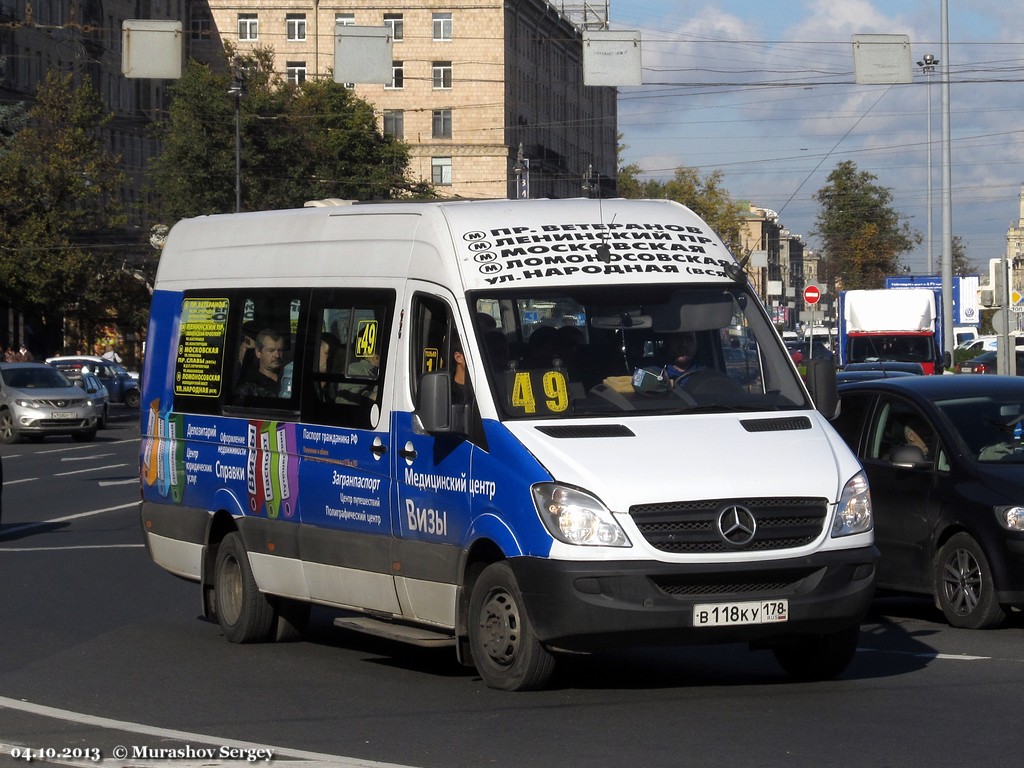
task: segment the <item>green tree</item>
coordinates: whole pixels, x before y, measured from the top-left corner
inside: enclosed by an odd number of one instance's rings
[[[298,85],[289,84],[273,72],[271,51],[261,48],[237,60],[246,88],[238,102],[227,94],[232,81],[230,73],[218,73],[198,62],[188,62],[182,77],[171,89],[172,100],[167,121],[158,130],[163,152],[151,163],[150,178],[157,203],[156,218],[169,224],[184,217],[235,210],[236,105],[239,110],[241,165],[242,210],[300,207],[310,199],[333,197],[348,199],[384,199],[406,195],[427,196],[430,188],[407,180],[409,153],[406,143],[379,132],[372,106],[343,86],[332,81],[306,81]],[[226,55],[233,58],[234,51],[228,47]]]
[[[876,176],[858,169],[852,161],[843,161],[831,172],[825,185],[814,195],[820,206],[813,235],[818,236],[830,276],[834,275],[842,289],[883,288],[885,276],[899,273],[899,257],[921,241],[921,235],[912,231],[906,218],[892,208],[892,194],[890,190],[875,184]]]
[[[733,200],[723,185],[724,174],[717,170],[702,178],[696,168],[679,167],[672,178],[666,182],[640,179],[642,171],[635,163],[619,169],[617,183],[619,195],[626,198],[669,199],[687,206],[704,219],[733,252],[738,254],[741,241],[740,230],[740,214],[743,208]]]
[[[120,270],[120,261],[110,247],[111,233],[126,222],[119,195],[124,181],[120,158],[106,152],[101,141],[101,130],[111,118],[88,81],[76,86],[72,74],[50,70],[39,86],[34,106],[27,112],[27,123],[3,143],[0,162],[0,280],[10,304],[27,317],[34,330],[36,352],[51,353],[61,342],[65,312],[91,313],[110,299],[104,292]]]

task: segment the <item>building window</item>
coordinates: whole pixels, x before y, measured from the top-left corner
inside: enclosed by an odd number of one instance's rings
[[[432,66],[432,83],[434,89],[450,89],[452,86],[452,64],[449,60],[448,61],[434,62]]]
[[[438,186],[448,186],[452,185],[452,161],[451,157],[434,157],[431,159],[432,181],[433,185]]]
[[[258,18],[257,14],[251,13],[240,13],[238,16],[238,39],[241,41],[254,41],[258,40]]]
[[[384,87],[394,89],[402,89],[404,86],[404,62],[400,61],[393,61],[392,68],[393,75],[391,84]]]
[[[434,110],[432,113],[432,137],[435,139],[452,139],[452,112],[449,108],[444,110]]]
[[[384,26],[390,28],[393,40],[399,41],[404,39],[404,27],[403,14],[397,13],[384,13]]]
[[[200,11],[195,11],[190,19],[190,39],[195,40],[209,40],[211,35],[211,20],[210,16]]]
[[[391,136],[400,139],[404,139],[404,110],[384,110],[383,117],[383,131],[385,135]]]
[[[433,41],[448,41],[452,40],[452,13],[433,13]]]
[[[294,85],[302,84],[306,79],[307,69],[305,61],[290,61],[286,62],[287,76],[287,81]]]
[[[305,14],[286,14],[286,29],[288,41],[305,41],[307,28]]]

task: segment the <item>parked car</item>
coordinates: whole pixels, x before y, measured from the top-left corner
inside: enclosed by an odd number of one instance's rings
[[[40,439],[48,435],[70,435],[77,441],[92,441],[97,430],[97,418],[93,406],[85,392],[70,381],[61,371],[42,363],[0,363],[0,442],[10,444],[19,442],[23,438]]]
[[[59,356],[46,359],[46,363],[56,367],[72,376],[79,374],[85,369],[97,376],[107,389],[112,403],[123,403],[130,408],[138,408],[141,401],[138,381],[120,364],[98,356]]]
[[[988,351],[980,354],[974,358],[963,362],[958,367],[958,373],[988,374],[992,375],[997,374],[997,357],[998,353],[995,351]],[[1016,352],[1016,369],[1017,375],[1024,375],[1024,349],[1018,348]]]
[[[909,376],[840,385],[841,415],[832,423],[859,457],[869,478],[874,513],[875,541],[881,553],[876,582],[879,588],[933,595],[949,623],[956,627],[981,628],[999,625],[1010,608],[1024,606],[1024,379],[1004,376]]]
[[[105,429],[107,425],[109,416],[109,395],[108,391],[102,382],[94,373],[83,373],[74,384],[84,390],[92,405],[98,421],[97,425],[99,429]]]

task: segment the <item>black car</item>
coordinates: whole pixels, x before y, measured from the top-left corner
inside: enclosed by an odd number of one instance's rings
[[[862,461],[869,479],[874,512],[876,544],[881,553],[876,582],[879,588],[934,595],[949,623],[956,627],[981,628],[999,625],[1011,607],[1024,607],[1024,379],[1004,376],[909,376],[840,385],[841,415],[832,423]]]
[[[958,366],[959,373],[988,374],[993,375],[997,374],[997,368],[998,364],[997,351],[984,352],[969,360],[965,361]],[[1018,349],[1016,352],[1016,375],[1024,375],[1024,350]]]

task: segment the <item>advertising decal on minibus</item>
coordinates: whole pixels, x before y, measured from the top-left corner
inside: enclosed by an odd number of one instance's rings
[[[726,255],[719,257],[708,255],[708,247],[717,248],[717,242],[699,227],[667,224],[618,224],[602,223],[506,227],[489,231],[477,230],[463,233],[463,240],[488,285],[542,277],[563,276],[568,277],[578,273],[621,276],[630,274],[659,272],[724,277],[723,267],[734,261]]]

